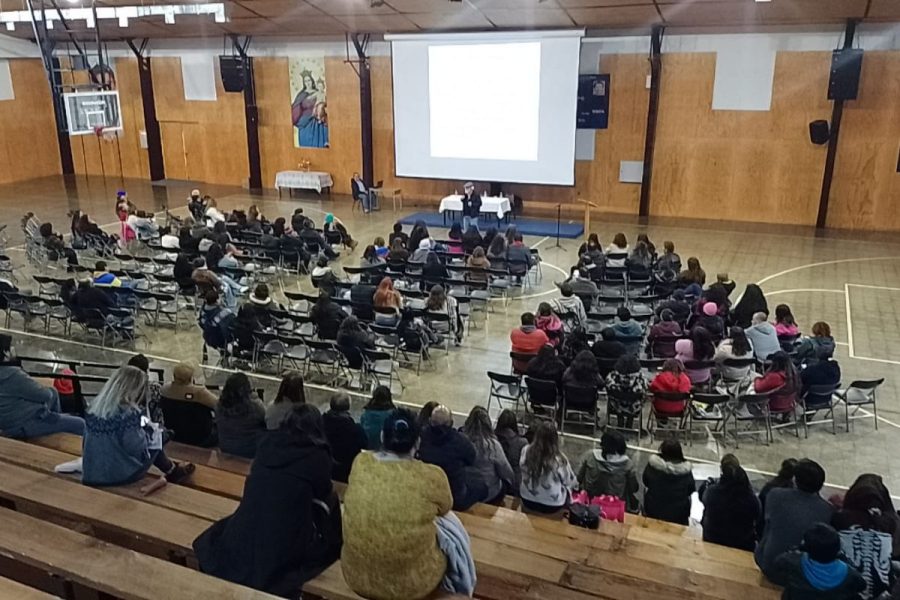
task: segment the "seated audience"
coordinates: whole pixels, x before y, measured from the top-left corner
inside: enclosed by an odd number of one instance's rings
[[[602,387],[602,381],[595,357],[589,350],[583,350],[577,354],[563,375],[562,382],[564,386],[587,387]]]
[[[628,354],[620,357],[617,361],[614,368],[606,377],[606,390],[608,401],[608,416],[615,414],[618,427],[634,428],[634,418],[640,419],[641,410],[644,398],[648,388],[647,383],[643,375],[640,363],[636,355]]]
[[[177,464],[168,458],[163,450],[163,431],[155,427],[150,434],[143,424],[144,412],[139,407],[146,394],[147,375],[138,368],[126,365],[121,367],[112,374],[95,398],[87,406],[84,424],[84,439],[82,453],[82,484],[93,486],[112,486],[123,485],[141,480],[148,472],[151,466],[156,466],[170,483],[179,483],[189,477],[195,469],[191,463]]]
[[[680,285],[685,286],[692,284],[696,284],[702,287],[706,282],[706,276],[705,271],[701,268],[699,259],[696,257],[689,257],[687,261],[687,269],[681,272],[678,277],[678,281]]]
[[[613,241],[605,250],[606,258],[606,267],[623,268],[625,265],[629,248],[625,234],[620,232],[615,235]],[[626,255],[621,257],[609,258],[609,254],[616,255]]]
[[[681,325],[676,321],[674,312],[669,309],[663,309],[660,313],[660,320],[655,324],[650,327],[647,339],[649,344],[652,346],[653,342],[661,338],[667,338],[680,337],[683,333]]]
[[[633,319],[631,313],[628,308],[622,306],[617,309],[615,323],[611,326],[618,339],[629,338],[643,337],[643,329],[642,325]]]
[[[750,375],[754,365],[749,365],[742,367],[729,366],[722,364],[727,360],[733,360],[754,359],[753,350],[747,337],[741,327],[736,326],[731,328],[729,336],[721,341],[717,347],[713,359],[718,365],[719,371],[723,378],[730,381],[738,381],[746,378]]]
[[[846,563],[842,558],[840,535],[828,523],[814,523],[802,536],[802,544],[799,549],[786,551],[776,558],[768,576],[775,583],[784,587],[783,598],[791,600],[856,600],[866,588],[866,582],[857,570]]]
[[[580,488],[585,491],[592,497],[608,495],[617,497],[625,501],[628,512],[634,513],[638,512],[640,505],[637,495],[640,488],[634,463],[628,455],[626,441],[622,433],[614,430],[607,430],[601,436],[600,447],[585,452],[580,459],[577,474],[577,478]]]
[[[422,275],[426,283],[439,284],[445,279],[449,278],[449,272],[446,267],[441,261],[436,252],[429,251],[425,258],[425,263],[422,269]]]
[[[798,461],[794,458],[787,458],[782,461],[778,473],[764,484],[758,495],[761,505],[761,515],[765,515],[765,506],[767,495],[772,489],[783,488],[794,488],[794,471]],[[758,525],[758,531],[761,535],[763,528],[763,523],[762,519]]]
[[[505,490],[510,488],[515,482],[515,475],[509,463],[503,448],[493,430],[489,414],[483,406],[473,406],[461,430],[464,436],[471,442],[475,449],[475,464],[469,468],[478,479],[483,482],[487,489],[485,496],[480,501],[492,504],[498,504],[502,502]]]
[[[369,450],[379,450],[382,446],[381,432],[385,421],[396,408],[392,401],[392,392],[387,386],[379,385],[373,390],[371,398],[363,408],[360,423],[367,436]]]
[[[769,409],[771,413],[784,413],[791,410],[796,404],[801,385],[798,374],[788,354],[781,350],[770,356],[770,363],[763,376],[754,380],[753,385],[754,391],[759,394],[770,394]]]
[[[625,262],[629,270],[629,273],[635,276],[649,276],[654,262],[654,258],[651,253],[646,243],[638,241]]]
[[[656,309],[656,316],[661,317],[663,310],[670,310],[673,314],[674,320],[678,323],[682,325],[686,324],[691,314],[691,305],[685,300],[684,290],[675,290],[669,299],[659,304]]]
[[[401,247],[406,248],[408,247],[409,236],[403,230],[403,225],[398,222],[393,225],[392,232],[388,237],[388,243],[391,247],[393,249],[395,241],[399,239]]]
[[[572,314],[577,325],[584,326],[587,321],[587,317],[586,308],[579,296],[575,295],[574,290],[570,282],[565,282],[559,285],[561,296],[550,300],[549,304],[554,312],[558,315]]]
[[[396,264],[405,263],[408,259],[409,261],[410,253],[403,244],[402,238],[395,237],[391,243],[390,250],[387,256],[387,262]]]
[[[266,411],[264,406],[253,394],[249,378],[243,372],[236,372],[229,376],[221,392],[216,412],[216,422],[219,439],[219,446],[223,452],[247,458],[254,458],[258,444],[266,430]]]
[[[475,226],[470,226],[463,234],[461,239],[463,252],[468,255],[472,255],[476,248],[481,246],[483,242],[482,238]]]
[[[545,333],[536,327],[534,314],[529,312],[524,312],[520,318],[521,326],[512,330],[510,334],[511,346],[511,351],[522,354],[532,355],[536,355],[540,348],[550,343],[549,339]],[[527,362],[519,361],[513,361],[513,365],[516,370],[523,373],[527,367]]]
[[[522,451],[520,462],[521,483],[519,491],[523,506],[527,511],[546,514],[557,513],[568,505],[572,491],[578,481],[568,460],[560,450],[558,433],[555,424],[541,420],[534,427],[534,435],[532,440]]]
[[[348,315],[339,305],[335,303],[327,292],[322,291],[319,295],[318,299],[310,311],[310,316],[316,328],[317,334],[320,339],[336,340],[341,323],[346,319]]]
[[[354,462],[343,501],[344,541],[341,557],[341,566],[344,578],[353,591],[366,598],[419,600],[428,596],[439,586],[446,572],[447,560],[438,544],[436,518],[445,515],[451,510],[453,499],[447,477],[440,468],[414,460],[415,449],[419,438],[419,430],[414,414],[405,409],[391,411],[383,426],[384,449],[379,452],[360,454]]]
[[[750,327],[745,329],[745,334],[750,342],[756,358],[761,361],[766,361],[774,353],[781,351],[781,346],[779,342],[775,327],[767,321],[766,313],[758,312],[753,315]]]
[[[676,273],[680,273],[682,264],[680,256],[675,251],[675,246],[673,242],[669,241],[663,241],[663,253],[658,259],[656,265],[656,269],[660,271],[670,271]]]
[[[675,344],[676,358],[684,364],[690,361],[712,361],[715,355],[715,347],[708,331],[702,325],[692,328],[689,338],[677,340]],[[709,382],[711,375],[711,367],[687,369],[685,370],[693,385],[703,384]]]
[[[571,288],[575,296],[581,300],[586,312],[591,310],[599,293],[600,293],[596,283],[590,279],[592,273],[587,266],[579,268],[572,267],[570,278],[566,282]]]
[[[694,327],[700,326],[707,330],[713,339],[720,340],[724,337],[725,332],[724,325],[724,320],[717,314],[718,308],[714,302],[704,302],[701,309],[702,314],[698,315],[692,322],[691,326]]]
[[[541,347],[536,356],[529,361],[524,373],[529,377],[549,381],[554,381],[560,387],[563,375],[566,369],[565,365],[558,356],[553,346],[548,344]]]
[[[311,280],[314,287],[328,291],[330,293],[338,279],[331,266],[330,266],[326,257],[320,256],[317,261],[310,274]]]
[[[483,248],[479,245],[474,248],[466,263],[470,270],[467,273],[468,278],[473,281],[485,282],[488,281],[488,274],[486,271],[491,268],[491,262],[487,257]]]
[[[534,266],[535,260],[528,247],[524,244],[522,234],[516,233],[511,244],[507,247],[506,259],[509,264],[510,272],[513,276],[520,276],[525,275],[530,268]]]
[[[557,315],[553,313],[550,303],[541,302],[538,307],[536,322],[536,327],[540,330],[544,331],[553,347],[558,347],[564,336],[564,327],[562,322]]]
[[[412,253],[408,260],[413,263],[420,263],[424,264],[429,254],[433,254],[432,249],[432,243],[430,238],[427,237],[420,240],[417,247]],[[434,258],[437,258],[436,254]]]
[[[757,313],[763,313],[763,321],[767,318],[769,311],[767,302],[761,288],[756,284],[752,283],[747,285],[740,299],[734,307],[731,314],[731,322],[735,325],[748,329],[753,323],[754,318]]]
[[[470,440],[453,427],[453,417],[449,409],[442,405],[433,410],[429,424],[422,432],[422,437],[418,452],[418,458],[426,463],[433,464],[441,468],[447,476],[453,496],[453,509],[459,511],[467,510],[474,504],[487,498],[488,488],[479,471],[473,469],[477,456],[475,448]]]
[[[434,409],[440,406],[440,402],[431,400],[425,403],[421,408],[417,416],[417,423],[421,431],[430,424],[430,419]]]
[[[430,240],[427,246],[430,250],[431,245],[430,236],[427,227],[424,221],[418,220],[414,225],[404,246],[409,250],[413,251],[421,247],[421,240]]]
[[[39,232],[43,246],[47,249],[47,258],[51,261],[56,261],[64,257],[69,265],[78,265],[77,255],[73,249],[66,245],[61,235],[57,234],[53,230],[52,224],[48,223],[40,225]]]
[[[93,282],[95,286],[116,287],[123,287],[123,281],[109,271],[107,263],[104,261],[98,261],[95,265],[95,269],[93,275]]]
[[[425,302],[425,318],[429,323],[433,331],[441,335],[452,335],[455,344],[459,345],[463,339],[464,328],[459,314],[457,301],[453,296],[446,294],[443,285],[433,285]],[[429,315],[447,315],[448,321],[429,319]]]
[[[586,242],[581,244],[578,250],[578,257],[589,257],[592,265],[602,265],[604,259],[603,250],[598,235],[595,233],[590,233]]]
[[[217,444],[217,436],[214,424],[213,413],[218,403],[217,397],[204,386],[193,384],[194,366],[183,362],[176,365],[173,370],[173,381],[160,388],[160,403],[165,419],[166,427],[174,432],[174,439],[178,442],[206,447],[213,446]],[[178,408],[186,405],[194,405],[207,409],[204,413],[210,416],[205,420],[198,419],[195,412],[183,412]]]
[[[682,447],[678,441],[669,439],[662,442],[658,454],[651,455],[642,477],[645,488],[644,501],[644,513],[647,517],[684,525],[689,525],[691,497],[695,490],[695,484],[691,463],[684,458]]]
[[[704,513],[701,521],[704,541],[752,552],[755,547],[757,524],[761,517],[760,503],[750,484],[749,478],[736,457],[732,454],[726,454],[720,462],[721,476],[717,481],[709,481],[700,488],[700,499],[704,506]]]
[[[331,454],[319,411],[313,405],[297,405],[287,415],[283,425],[263,437],[245,484],[240,504],[232,515],[213,524],[195,540],[193,546],[201,571],[226,580],[279,596],[295,597],[304,584],[318,575],[339,558],[341,546],[341,509],[331,483]]]
[[[373,304],[374,308],[393,310],[393,315],[382,312],[375,312],[375,323],[387,326],[394,326],[399,320],[401,310],[403,306],[403,299],[401,294],[394,288],[393,281],[390,277],[384,277],[379,284],[373,296]]]
[[[764,518],[764,531],[755,550],[755,561],[765,576],[770,579],[777,576],[776,560],[779,556],[800,544],[805,533],[816,523],[830,523],[835,509],[819,495],[825,481],[825,472],[819,464],[809,459],[801,459],[794,468],[794,479],[796,488],[781,488],[771,489],[766,498]]]
[[[276,318],[270,312],[280,307],[270,298],[268,284],[261,283],[256,286],[247,303],[243,304],[238,311],[234,326],[235,337],[241,349],[252,350],[255,344],[254,333],[261,330],[273,330],[277,324]]]
[[[463,231],[462,226],[457,222],[453,222],[447,236],[447,249],[450,254],[459,255],[464,253],[462,241],[463,235]]]
[[[360,267],[369,267],[382,265],[386,262],[382,257],[378,256],[376,246],[372,245],[367,245],[364,250],[360,260]]]
[[[324,429],[332,454],[331,479],[336,481],[347,482],[353,462],[358,454],[368,447],[368,438],[365,431],[360,424],[356,423],[350,413],[350,396],[345,392],[335,392],[330,398],[330,408],[323,416]]]
[[[735,290],[736,284],[729,276],[728,272],[721,272],[717,274],[716,282],[710,286],[710,289],[718,288],[724,291],[724,295],[727,300]]]
[[[509,464],[513,471],[515,479],[512,486],[506,490],[508,494],[518,496],[520,487],[521,479],[520,465],[522,452],[527,443],[525,436],[521,435],[516,415],[512,409],[505,409],[499,414],[494,430]]]
[[[789,306],[785,304],[778,304],[775,310],[775,329],[778,336],[794,336],[799,334],[799,328]]]
[[[17,361],[11,348],[12,338],[5,334],[0,336],[0,435],[18,439],[26,439],[61,432],[84,435],[85,422],[81,417],[61,413],[59,392],[53,387],[45,387],[33,379],[22,369],[20,361]]]
[[[284,421],[294,410],[296,406],[305,404],[306,400],[303,376],[297,371],[287,371],[282,375],[282,379],[273,402],[266,407],[265,416],[267,430],[278,430]]]
[[[599,339],[595,341],[591,349],[592,352],[597,359],[603,361],[609,361],[616,360],[628,353],[625,345],[617,339],[616,331],[611,327],[607,327],[601,330]]]
[[[800,340],[796,347],[796,353],[793,359],[799,364],[805,364],[809,367],[817,362],[820,349],[830,349],[830,353],[834,354],[835,343],[831,333],[831,329],[828,323],[819,321],[813,324],[811,331],[813,335],[804,337]]]
[[[213,348],[220,350],[225,349],[232,338],[232,326],[236,317],[233,312],[219,303],[219,295],[217,291],[211,290],[206,292],[203,305],[198,318],[198,322],[201,329],[204,343]]]
[[[690,378],[685,371],[683,363],[677,358],[665,360],[662,370],[654,377],[649,386],[649,391],[653,393],[670,394],[686,394],[691,391],[692,385]],[[673,400],[653,395],[652,402],[655,410],[661,414],[679,414],[686,408],[686,400]]]
[[[89,312],[98,311],[103,317],[107,316],[111,309],[115,307],[114,303],[110,296],[102,290],[94,286],[90,280],[79,281],[77,289],[73,295],[71,301],[74,313],[79,316],[86,316]]]
[[[160,403],[162,385],[160,381],[148,378],[145,382],[144,395],[138,405],[144,414],[149,416],[150,420],[161,425],[165,426],[164,417]],[[132,366],[139,368],[144,374],[149,375],[150,364],[148,358],[142,354],[136,354],[129,359],[126,364]]]
[[[343,320],[337,333],[336,344],[346,358],[348,367],[352,369],[361,369],[363,365],[363,350],[375,350],[375,336],[371,332],[364,328],[356,316],[351,315]]]
[[[490,240],[487,251],[487,257],[492,260],[496,259],[504,262],[506,259],[507,244],[506,239],[502,234],[496,233]],[[488,235],[485,235],[485,243],[487,243]]]
[[[832,401],[832,393],[817,394],[810,393],[813,386],[819,386],[827,388],[832,386],[836,388],[841,381],[841,369],[839,363],[833,359],[833,350],[824,345],[818,348],[817,362],[804,368],[800,373],[801,393],[805,398],[807,409],[811,410],[818,406],[829,407]]]

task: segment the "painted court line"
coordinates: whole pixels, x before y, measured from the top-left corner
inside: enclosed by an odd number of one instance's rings
[[[787,269],[765,277],[756,283],[761,286],[768,281],[787,274],[805,269],[834,264],[838,264],[854,262],[860,262],[880,260],[897,260],[897,256],[885,256],[881,257],[853,258],[818,262],[798,266]]]

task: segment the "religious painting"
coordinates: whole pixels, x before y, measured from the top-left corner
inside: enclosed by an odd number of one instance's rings
[[[291,109],[294,145],[299,147],[325,148],[329,146],[328,117],[326,96],[325,65],[324,56],[314,57],[304,57],[289,58],[289,77],[292,101]]]

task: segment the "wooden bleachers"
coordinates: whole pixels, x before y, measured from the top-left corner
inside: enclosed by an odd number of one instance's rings
[[[596,532],[498,507],[479,505],[460,515],[471,537],[479,580],[475,597],[488,599],[529,598],[587,599],[592,598],[732,600],[741,597],[776,600],[781,592],[766,582],[759,572],[750,553],[703,543],[687,528],[636,516],[624,524],[604,522]],[[136,506],[177,514],[190,521],[176,532],[167,527],[153,536],[137,523],[132,534],[144,544],[165,548],[169,555],[192,565],[189,542],[217,516],[197,508],[209,501],[223,511],[237,504],[230,496],[209,490],[234,488],[234,477],[242,483],[251,461],[225,455],[218,451],[171,444],[166,448],[173,457],[194,461],[205,474],[204,490],[170,486],[149,497],[142,497],[129,487],[93,491],[52,473],[52,466],[81,452],[79,437],[58,435],[36,440],[40,448],[12,440],[0,440],[0,499],[20,496],[5,484],[6,469],[30,469],[35,476],[106,497],[104,503],[108,513],[112,503],[122,502],[123,515],[109,515],[109,523],[102,523],[95,511],[79,510],[76,519],[97,528],[99,524],[120,531],[144,511]],[[344,582],[338,563],[306,586],[308,594],[334,599],[357,598]],[[44,511],[52,510],[52,502],[39,502],[36,496],[51,490],[44,480],[37,491],[23,495],[26,502],[38,501]],[[74,510],[62,506],[62,514],[72,519]],[[16,483],[30,478],[14,473]],[[218,478],[232,483],[220,486]]]
[[[58,597],[57,596],[32,588],[12,580],[6,578],[0,577],[0,598],[4,598],[12,600],[50,600]]]

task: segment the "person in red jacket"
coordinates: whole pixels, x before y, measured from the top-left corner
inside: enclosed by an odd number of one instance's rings
[[[518,353],[536,355],[543,346],[549,343],[549,339],[545,332],[537,328],[535,324],[535,317],[533,313],[526,312],[521,315],[521,326],[512,330],[510,334],[511,346],[511,351]],[[513,368],[515,372],[524,372],[527,368],[527,361],[513,361]]]
[[[682,362],[677,359],[667,359],[663,365],[663,369],[651,382],[649,388],[652,393],[690,393],[692,386],[690,379],[686,373]],[[653,400],[653,407],[657,412],[667,414],[677,414],[682,412],[686,405],[686,400],[679,401],[662,399],[654,395]]]
[[[797,395],[800,389],[800,379],[796,369],[793,364],[789,355],[783,351],[779,351],[770,356],[770,364],[763,377],[756,379],[753,384],[754,390],[758,394],[769,393],[770,397],[769,410],[774,413],[782,413],[790,411],[797,402]]]

